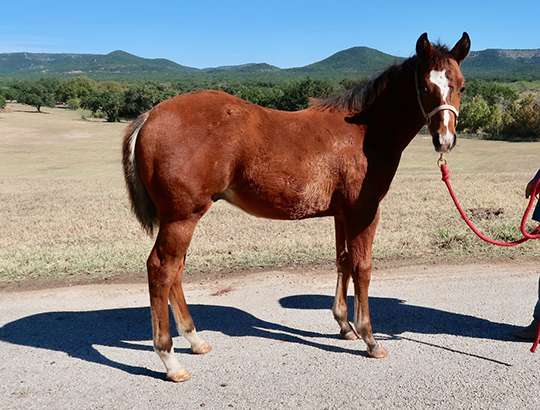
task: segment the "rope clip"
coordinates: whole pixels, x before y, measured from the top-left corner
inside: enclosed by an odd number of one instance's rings
[[[440,156],[438,160],[437,161],[437,166],[440,168],[442,164],[447,165],[447,161],[445,157],[444,159],[443,153],[440,153]]]

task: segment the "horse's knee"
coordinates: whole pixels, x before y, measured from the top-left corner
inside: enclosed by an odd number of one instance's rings
[[[370,280],[371,282],[372,262],[370,261],[360,261],[352,267],[352,277],[354,282],[359,284],[362,286],[369,286]]]

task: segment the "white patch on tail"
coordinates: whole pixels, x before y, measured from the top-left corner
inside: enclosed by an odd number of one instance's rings
[[[135,152],[138,135],[140,130],[146,121],[148,117],[147,115],[142,122],[139,124],[135,130],[129,137],[129,142],[128,140],[129,148],[129,160],[131,164],[134,164],[135,160]]]

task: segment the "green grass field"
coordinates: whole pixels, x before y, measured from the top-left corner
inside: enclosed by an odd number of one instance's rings
[[[126,124],[81,119],[81,113],[62,109],[46,109],[44,114],[35,113],[31,107],[9,104],[8,112],[0,112],[0,282],[20,281],[29,278],[108,278],[116,275],[144,271],[146,258],[154,241],[145,235],[130,212],[120,164],[121,135]],[[452,263],[508,259],[530,259],[540,257],[540,243],[533,241],[515,248],[505,249],[484,244],[468,230],[450,200],[436,164],[438,156],[434,151],[429,136],[419,135],[407,149],[389,194],[382,203],[382,215],[374,246],[375,263],[400,260],[405,263],[448,262]],[[263,266],[286,266],[332,261],[334,254],[333,220],[329,218],[294,222],[264,220],[249,216],[225,203],[220,202],[214,205],[198,226],[188,254],[187,272],[212,272]],[[540,143],[513,143],[460,139],[454,151],[447,156],[455,190],[465,209],[475,209],[475,222],[482,231],[498,239],[513,239],[519,235],[519,223],[527,202],[524,198],[525,185],[540,166]]]

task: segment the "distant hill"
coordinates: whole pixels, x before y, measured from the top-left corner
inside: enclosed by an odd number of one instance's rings
[[[510,79],[515,79],[540,80],[540,49],[528,50],[517,50],[490,49],[482,51],[472,51],[462,65],[464,75],[484,77],[507,77]]]
[[[274,66],[264,63],[253,63],[249,64],[245,64],[236,66],[225,66],[213,68],[208,68],[202,69],[205,73],[222,74],[227,72],[231,72],[236,74],[240,73],[245,74],[270,73],[282,71],[279,67]]]
[[[299,75],[308,76],[338,77],[343,78],[354,76],[373,76],[383,71],[392,64],[402,62],[404,58],[394,56],[366,47],[355,47],[336,53],[322,61],[303,67],[285,70]]]
[[[316,78],[339,79],[350,77],[372,77],[383,71],[390,65],[394,63],[403,61],[403,58],[392,56],[367,47],[355,47],[341,51],[321,61],[302,67],[283,69],[267,64],[248,64],[237,66],[231,66],[203,69],[204,72],[217,76],[226,78],[245,77],[272,79],[288,79],[306,77]]]
[[[105,55],[85,54],[0,53],[0,78],[38,78],[42,76],[66,78],[82,75],[98,80],[134,81],[143,79],[157,80],[254,79],[262,79],[271,81],[296,79],[305,77],[333,79],[373,77],[392,64],[401,62],[406,58],[394,56],[366,47],[354,47],[336,53],[321,61],[302,67],[284,69],[265,63],[257,63],[201,69],[187,67],[165,59],[149,59],[138,57],[123,51],[115,51]],[[508,80],[540,80],[540,49],[532,50],[511,50],[492,49],[472,52],[462,66],[464,74],[469,77],[497,78]]]
[[[83,75],[99,80],[111,79],[122,80],[137,78],[173,78],[198,75],[202,71],[194,68],[185,67],[166,59],[146,59],[121,51],[115,51],[106,55],[84,54],[55,54],[33,53],[10,53],[0,54],[0,76],[6,77],[27,78],[45,76],[62,78]]]

